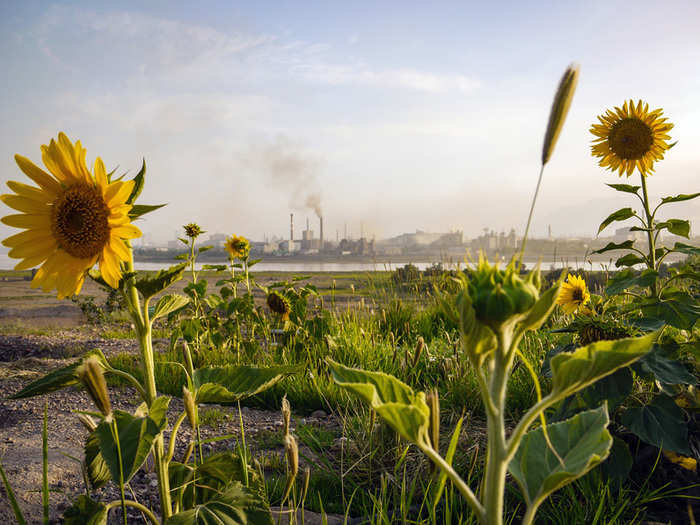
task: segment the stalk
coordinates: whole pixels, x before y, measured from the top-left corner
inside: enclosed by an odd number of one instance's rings
[[[642,174],[640,174],[643,194],[643,204],[647,222],[646,226],[649,248],[649,252],[648,263],[650,263],[651,269],[656,270],[656,265],[655,242],[653,233],[654,225],[654,217],[650,210],[646,182],[646,177]],[[658,297],[657,281],[655,278],[651,287],[652,297]]]
[[[517,267],[519,272],[521,266],[524,255],[526,242],[533,214],[536,201],[539,191],[541,183],[543,176],[543,172],[545,164],[543,163],[541,167],[535,192],[532,201],[524,234],[518,261]]]
[[[157,397],[157,392],[155,380],[154,359],[152,344],[151,325],[148,312],[148,301],[144,302],[143,309],[141,307],[133,276],[126,283],[132,318],[134,320],[141,353],[146,402],[149,408]],[[169,483],[167,459],[164,453],[164,442],[162,432],[154,439],[153,450],[153,457],[159,484],[159,492],[161,504],[161,514],[164,522],[172,513]],[[134,269],[133,260],[133,252],[129,246],[129,258],[126,262],[126,273],[133,273]]]

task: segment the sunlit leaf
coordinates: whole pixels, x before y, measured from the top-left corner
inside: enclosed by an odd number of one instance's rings
[[[106,364],[107,360],[100,350],[95,349],[89,352],[73,364],[67,366],[53,371],[26,386],[21,390],[9,398],[14,399],[24,398],[44,394],[77,384],[80,382],[77,372],[77,370],[87,358],[92,356],[97,358],[101,363]]]
[[[132,209],[130,210],[128,215],[130,219],[134,220],[144,215],[152,212],[166,206],[166,204],[154,205],[143,205],[137,204],[132,206]]]
[[[161,270],[153,277],[144,276],[136,281],[136,287],[145,299],[148,299],[167,288],[175,282],[181,279],[183,273],[187,265],[185,262],[171,267],[165,270]]]
[[[693,199],[700,196],[700,193],[694,193],[692,194],[678,194],[680,195],[666,197],[661,200],[663,204],[675,202],[679,202]]]
[[[299,372],[300,368],[296,366],[278,366],[263,368],[230,365],[221,367],[206,367],[195,370],[193,381],[197,390],[196,401],[200,403],[229,403],[250,397],[267,389],[289,375]]]
[[[673,219],[669,219],[669,220],[655,224],[655,230],[667,229],[672,234],[688,238],[690,233],[690,222],[687,220]]]
[[[612,437],[606,428],[609,422],[606,406],[597,409],[581,413],[565,421],[547,425],[547,433],[552,445],[563,462],[552,452],[541,427],[526,434],[509,466],[509,470],[521,488],[528,506],[538,506],[549,494],[580,477],[604,460],[612,447]]]
[[[145,176],[146,170],[145,157],[142,163],[142,167],[133,180],[134,182],[134,186],[130,195],[126,202],[128,204],[133,204],[142,192],[145,182]]]
[[[658,334],[654,333],[641,337],[635,337],[612,341],[601,341],[579,348],[572,353],[562,353],[551,358],[552,382],[551,396],[555,398],[562,399],[623,367],[631,364],[647,353],[651,348]]]
[[[328,359],[334,381],[340,386],[356,394],[364,401],[398,433],[405,438],[417,444],[422,448],[431,448],[428,431],[430,411],[425,401],[425,394],[421,392],[415,393],[409,386],[390,375],[380,372],[370,372],[358,369],[346,367]]]
[[[161,297],[157,303],[151,316],[153,321],[160,317],[167,316],[167,315],[180,309],[189,304],[190,300],[186,297],[176,294],[168,295]]]
[[[605,184],[618,191],[623,192],[629,193],[636,194],[641,187],[642,186],[637,186],[625,184]]]
[[[619,243],[610,242],[604,247],[598,250],[593,251],[592,254],[600,254],[608,251],[625,249],[629,249],[633,247],[635,240],[626,240],[625,242]]]
[[[598,233],[602,232],[607,226],[613,222],[618,221],[623,221],[635,216],[636,216],[636,212],[631,208],[623,208],[618,210],[610,215],[603,221],[599,227]]]

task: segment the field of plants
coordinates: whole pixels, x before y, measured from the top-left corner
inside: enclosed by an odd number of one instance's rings
[[[698,361],[700,354],[700,249],[683,241],[664,246],[661,234],[689,238],[689,221],[662,216],[673,203],[697,198],[700,193],[678,194],[650,204],[646,179],[670,148],[670,122],[639,100],[605,112],[593,126],[593,153],[603,166],[628,177],[637,172],[640,184],[607,184],[624,199],[637,200],[636,206],[619,208],[602,221],[599,232],[616,222],[635,218],[646,242],[611,243],[599,251],[617,255],[614,272],[543,272],[522,266],[522,256],[544,168],[551,157],[575,91],[579,68],[569,67],[557,89],[545,135],[539,179],[519,257],[500,267],[475,254],[467,257],[465,271],[435,266],[423,272],[409,265],[394,272],[355,276],[350,286],[339,277],[314,284],[304,275],[263,282],[255,277],[247,239],[233,234],[226,242],[229,264],[196,266],[198,255],[210,248],[198,242],[203,228],[193,223],[183,226],[181,260],[157,273],[135,271],[129,240],[142,234],[132,221],[161,207],[136,203],[146,180],[146,166],[130,181],[115,178],[98,158],[91,173],[85,165],[85,149],[62,133],[41,150],[48,173],[18,154],[17,165],[38,187],[11,181],[2,201],[20,213],[3,217],[3,223],[25,230],[5,240],[21,271],[38,266],[31,285],[78,302],[92,322],[105,324],[138,342],[138,351],[106,356],[99,348],[25,385],[11,397],[21,400],[79,385],[92,402],[91,409],[75,411],[85,429],[84,455],[80,460],[86,490],[62,514],[66,524],[146,522],[171,525],[302,522],[306,512],[341,515],[347,523],[389,524],[616,523],[692,523],[698,508],[697,460],[700,456]],[[247,435],[243,413],[252,407],[279,410],[280,428]],[[24,515],[12,492],[13,480],[1,470],[7,500],[19,524],[41,519]],[[139,399],[133,411],[114,407],[113,396],[125,387]],[[144,469],[153,473],[152,499],[131,489]],[[86,277],[106,290],[98,302],[79,295]],[[238,431],[217,437],[201,431],[222,418]],[[43,470],[44,522],[49,524],[47,470]],[[107,484],[116,488],[114,500],[101,500],[96,491]],[[683,262],[669,266],[663,262],[668,253],[684,255]],[[52,437],[44,418],[44,451]],[[284,509],[273,517],[270,506]],[[184,434],[185,448],[175,447]]]

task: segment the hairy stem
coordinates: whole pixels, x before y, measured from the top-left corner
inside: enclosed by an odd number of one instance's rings
[[[643,194],[643,201],[646,218],[646,225],[649,249],[648,260],[648,265],[651,269],[656,270],[656,259],[655,238],[653,234],[654,224],[654,216],[650,211],[648,193],[646,183],[646,177],[642,174],[640,174]],[[651,286],[652,297],[658,297],[657,281],[655,278]]]

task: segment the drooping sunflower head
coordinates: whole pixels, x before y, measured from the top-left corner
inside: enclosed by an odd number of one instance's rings
[[[272,312],[276,313],[282,316],[282,320],[287,320],[291,311],[291,305],[289,301],[286,297],[279,293],[273,290],[268,293],[266,301],[268,306]]]
[[[59,298],[79,293],[87,271],[98,262],[103,279],[112,287],[118,287],[121,276],[121,262],[130,259],[131,253],[125,241],[141,236],[141,231],[130,223],[129,212],[132,206],[127,203],[134,186],[134,181],[110,181],[101,158],[95,160],[93,174],[87,169],[85,161],[86,151],[78,140],[74,145],[64,133],[60,133],[57,141],[52,139],[50,144],[41,147],[43,161],[49,173],[40,168],[23,156],[16,155],[15,159],[19,167],[37,186],[11,181],[7,183],[14,194],[1,195],[0,200],[20,213],[1,218],[2,223],[25,230],[4,240],[3,245],[10,247],[9,257],[22,259],[14,268],[20,270],[40,266],[32,282],[32,287],[41,287],[47,292],[55,289]]]
[[[250,245],[249,240],[242,236],[233,235],[227,239],[225,243],[225,248],[228,253],[231,260],[236,258],[240,259],[244,259],[248,257],[250,250]]]
[[[571,314],[577,311],[579,307],[587,303],[590,299],[590,294],[584,279],[575,275],[569,275],[566,281],[561,285],[561,289],[558,297],[557,302],[562,308],[566,314]]]
[[[592,155],[600,158],[599,165],[613,171],[618,171],[620,176],[624,174],[630,176],[636,168],[644,176],[651,174],[654,170],[653,162],[663,159],[665,151],[672,147],[667,142],[671,137],[666,133],[673,128],[673,124],[661,117],[663,110],[659,109],[649,112],[649,105],[639,100],[636,107],[633,100],[625,102],[622,108],[616,107],[614,111],[608,109],[605,114],[598,116],[599,124],[593,124],[590,131],[595,137],[592,147]]]
[[[190,223],[184,226],[185,233],[188,238],[195,239],[204,232],[198,224],[194,223]]]
[[[580,316],[577,320],[577,334],[580,344],[584,346],[596,342],[603,340],[614,340],[638,335],[640,331],[618,319],[607,317],[598,317]]]

